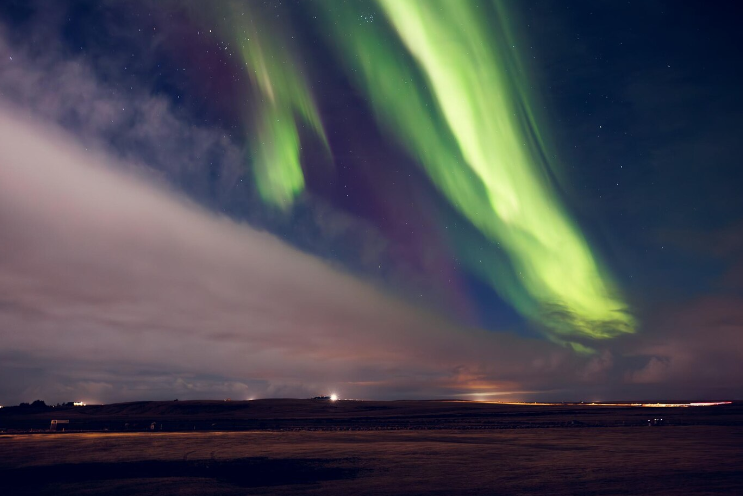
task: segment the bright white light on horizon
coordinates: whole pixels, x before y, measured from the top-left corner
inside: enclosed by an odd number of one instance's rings
[[[74,401],[73,406],[86,406],[86,403],[84,402],[75,402]]]
[[[336,395],[335,393],[330,395],[330,400],[333,401],[337,401],[338,399],[337,393]]]

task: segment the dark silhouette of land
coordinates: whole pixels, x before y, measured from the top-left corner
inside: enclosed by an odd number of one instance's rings
[[[702,425],[743,426],[743,402],[709,407],[667,408],[646,408],[621,404],[518,404],[451,401],[382,401],[266,399],[249,401],[176,401],[138,402],[102,405],[48,407],[41,402],[23,407],[13,407],[0,410],[0,429],[10,432],[49,430],[51,419],[68,420],[69,424],[56,430],[75,431],[156,431],[328,430],[514,429],[521,428],[646,426],[658,418],[665,425]]]
[[[0,480],[0,494],[17,494],[347,494],[743,494],[743,404],[680,408],[652,408],[623,405],[522,405],[432,401],[398,401],[258,400],[254,401],[180,401],[49,407],[42,404],[0,409]],[[60,421],[50,433],[51,420]]]

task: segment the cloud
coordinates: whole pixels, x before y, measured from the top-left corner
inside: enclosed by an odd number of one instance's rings
[[[158,24],[158,36],[145,40],[112,21],[104,28],[119,45],[130,47],[133,53],[123,49],[104,51],[102,47],[87,46],[84,52],[69,52],[59,40],[68,17],[63,6],[56,6],[61,10],[48,13],[40,7],[25,30],[34,33],[32,37],[19,36],[20,28],[0,25],[0,52],[12,54],[12,58],[0,58],[0,97],[44,121],[62,126],[86,147],[103,149],[123,162],[184,193],[198,203],[273,232],[298,248],[322,257],[331,258],[353,271],[385,283],[403,293],[423,297],[432,305],[440,307],[448,304],[447,298],[458,298],[452,313],[465,314],[468,309],[452,286],[440,284],[442,277],[437,270],[430,270],[430,254],[443,250],[434,242],[425,242],[423,247],[393,242],[370,221],[339,209],[329,201],[311,193],[302,195],[298,200],[298,208],[289,214],[264,207],[256,194],[245,153],[244,137],[220,119],[206,119],[195,110],[201,104],[193,104],[201,91],[208,95],[210,110],[223,117],[229,113],[216,111],[219,101],[228,100],[233,113],[247,94],[190,83],[197,88],[175,86],[195,94],[173,102],[173,95],[162,90],[162,82],[153,82],[151,73],[162,53],[184,57],[182,44],[188,28],[167,16],[168,21]],[[151,68],[144,75],[134,76],[136,64]],[[55,47],[39,51],[38,46]],[[108,20],[118,17],[109,13]]]
[[[312,394],[336,386],[356,395],[381,395],[400,386],[409,395],[423,385],[427,394],[444,394],[465,386],[455,379],[463,368],[477,369],[479,375],[511,385],[540,375],[533,359],[549,351],[568,358],[570,354],[548,343],[474,329],[462,329],[443,318],[397,300],[266,233],[210,213],[174,193],[148,183],[129,166],[103,152],[82,146],[69,134],[3,109],[0,115],[0,296],[0,330],[5,354],[23,355],[5,382],[11,381],[25,368],[37,368],[50,385],[45,391],[50,400],[61,383],[79,392],[111,398],[136,385],[208,395],[243,382],[258,395],[275,392]]]
[[[14,403],[42,398],[48,401],[114,401],[155,398],[306,396],[336,391],[346,397],[375,398],[435,397],[581,399],[602,398],[732,397],[741,393],[743,305],[738,297],[707,296],[678,307],[659,308],[641,334],[606,343],[594,356],[578,356],[554,343],[464,327],[428,310],[416,307],[246,224],[213,214],[107,152],[82,145],[71,134],[0,106],[0,403]]]
[[[643,392],[645,398],[662,395],[664,399],[685,399],[694,398],[707,399],[715,397],[740,398],[743,394],[743,371],[740,366],[743,361],[743,299],[739,296],[719,294],[710,294],[659,308],[647,324],[647,330],[641,338],[615,344],[618,352],[623,355],[624,363],[617,372],[624,370],[626,391]]]
[[[54,22],[42,18],[33,25],[35,45],[24,38],[14,43],[6,33],[8,29],[0,23],[0,52],[10,54],[0,60],[0,97],[32,113],[42,120],[56,123],[73,133],[82,144],[89,147],[102,147],[134,166],[147,168],[190,195],[206,202],[224,205],[232,199],[228,197],[245,172],[242,146],[233,140],[224,129],[201,125],[188,121],[186,109],[175,107],[164,95],[153,94],[124,69],[126,59],[115,70],[102,62],[100,57],[91,59],[80,54],[70,54],[59,48],[38,51],[35,46],[56,46],[60,35]]]
[[[667,376],[670,363],[670,359],[652,356],[647,363],[642,369],[629,373],[628,378],[630,382],[639,383],[661,383]]]

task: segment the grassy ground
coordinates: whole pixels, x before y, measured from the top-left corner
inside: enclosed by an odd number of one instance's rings
[[[246,432],[25,434],[0,436],[0,494],[225,494],[425,494],[660,494],[743,494],[743,426],[698,425],[654,427],[566,427],[495,430],[445,430],[338,432]]]

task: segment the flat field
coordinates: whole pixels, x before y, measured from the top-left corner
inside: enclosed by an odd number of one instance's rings
[[[275,411],[272,418],[295,418],[295,422],[278,429],[223,431],[199,431],[19,433],[0,435],[0,494],[183,494],[235,495],[240,494],[550,494],[657,494],[743,494],[743,425],[740,421],[740,406],[681,409],[586,407],[543,407],[500,405],[445,405],[438,402],[390,405],[395,415],[384,409],[361,409],[365,402],[345,406],[305,405],[300,419],[284,408],[295,403],[272,402],[261,406]],[[158,402],[144,415],[167,424],[176,421],[172,411],[164,412]],[[660,418],[664,418],[664,426],[652,427],[636,422],[641,417]],[[209,406],[210,414],[218,423],[225,413]],[[329,408],[339,408],[330,418],[319,414]],[[320,429],[310,421],[315,418],[324,418]],[[191,413],[194,418],[205,415],[201,407]],[[106,414],[121,412],[109,405]],[[461,417],[461,428],[456,428],[456,417]]]

